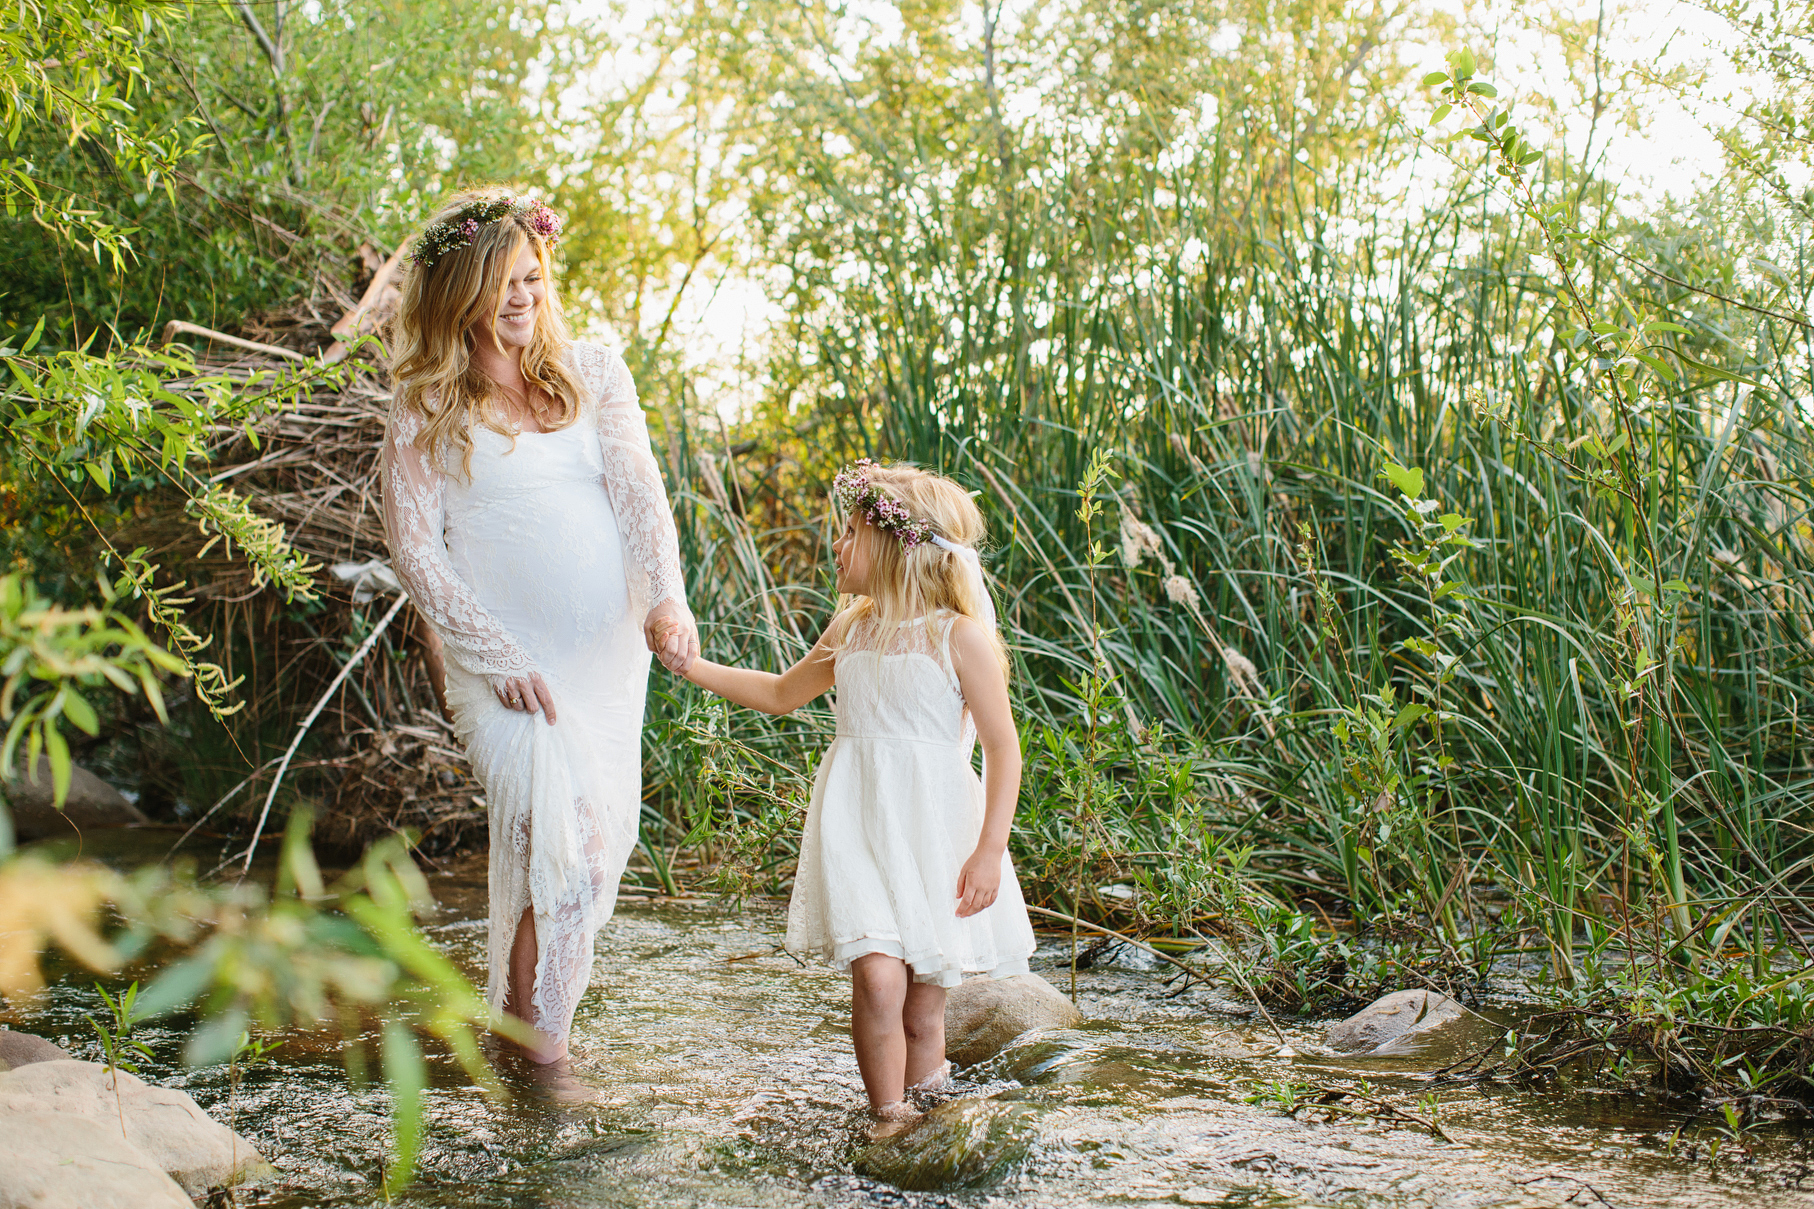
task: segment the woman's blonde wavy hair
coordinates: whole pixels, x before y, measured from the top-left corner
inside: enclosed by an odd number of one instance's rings
[[[864,645],[887,650],[902,626],[943,609],[964,615],[985,626],[1005,677],[1010,672],[1006,649],[998,630],[991,625],[964,559],[928,541],[908,550],[894,535],[873,526],[859,513],[855,538],[870,554],[872,596],[844,595],[828,629],[828,646],[835,652],[846,648],[856,627],[864,625]],[[984,518],[969,493],[949,478],[902,463],[867,468],[868,478],[878,491],[904,506],[914,517],[927,521],[938,535],[958,545],[979,548],[987,533]]]
[[[571,338],[556,291],[548,242],[530,228],[526,216],[511,215],[481,226],[468,246],[443,253],[431,266],[409,263],[391,336],[391,373],[396,386],[395,407],[416,413],[424,422],[415,444],[443,469],[450,465],[449,451],[458,451],[461,475],[470,475],[471,429],[475,421],[514,439],[499,387],[471,361],[475,325],[496,341],[496,312],[515,263],[526,245],[534,249],[547,288],[536,316],[531,340],[521,356],[521,371],[527,382],[542,389],[556,402],[553,414],[541,418],[548,431],[568,427],[579,417],[584,386],[566,357]],[[514,196],[510,190],[488,187],[463,190],[453,195],[430,222],[442,223],[475,202]]]

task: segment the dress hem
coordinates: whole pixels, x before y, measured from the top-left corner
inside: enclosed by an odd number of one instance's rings
[[[787,947],[792,953],[815,953],[840,972],[847,971],[857,958],[879,953],[901,959],[913,970],[913,982],[938,985],[947,989],[959,985],[967,974],[979,974],[994,980],[1030,974],[1028,962],[1031,953],[999,957],[988,955],[979,960],[953,965],[947,963],[942,953],[932,950],[908,954],[897,936],[861,936],[850,940]]]

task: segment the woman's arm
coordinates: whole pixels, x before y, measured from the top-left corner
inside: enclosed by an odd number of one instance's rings
[[[629,552],[648,578],[650,610],[644,622],[646,643],[670,670],[682,672],[699,651],[696,625],[686,601],[676,526],[632,377],[618,354],[588,348],[582,355],[596,357],[595,370],[600,376],[597,422],[605,464],[604,484]]]
[[[549,723],[555,722],[554,703],[526,652],[453,569],[444,542],[445,475],[414,442],[422,427],[416,413],[399,411],[390,418],[381,452],[382,515],[394,569],[416,608],[427,618],[444,644],[445,657],[469,673],[484,677],[505,707],[533,712],[546,708]]]
[[[834,685],[834,656],[823,636],[808,654],[780,675],[748,669],[728,667],[700,658],[694,659],[683,675],[690,681],[739,705],[771,714],[786,714],[830,690]]]
[[[1022,770],[1022,755],[1004,674],[985,629],[970,617],[955,618],[950,639],[953,664],[984,755],[985,816],[977,847],[962,869],[956,890],[959,918],[972,916],[994,903],[999,891],[1002,861],[1017,806]]]

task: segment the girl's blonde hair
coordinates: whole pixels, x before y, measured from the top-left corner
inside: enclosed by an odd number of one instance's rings
[[[543,302],[537,309],[532,337],[521,358],[521,372],[528,383],[545,391],[555,402],[555,412],[541,421],[548,431],[567,427],[579,417],[584,387],[565,356],[571,340],[555,287],[548,240],[534,230],[525,214],[511,213],[496,221],[480,225],[468,245],[441,254],[432,265],[409,263],[391,336],[391,367],[397,408],[415,412],[424,422],[415,444],[445,469],[449,464],[448,451],[458,450],[461,474],[470,474],[470,429],[475,421],[509,437],[516,434],[505,422],[502,394],[496,384],[471,362],[474,326],[496,341],[495,317],[515,263],[526,245],[534,250],[547,288]],[[512,197],[509,189],[477,188],[456,192],[436,214],[430,226],[447,221],[475,202]]]
[[[865,645],[889,646],[903,625],[943,609],[966,616],[986,627],[990,641],[1005,677],[1010,672],[1006,649],[997,628],[992,625],[965,559],[928,541],[909,549],[894,535],[874,526],[859,512],[855,537],[870,554],[872,595],[842,597],[827,633],[833,651],[845,650],[856,627],[866,622]],[[865,474],[878,491],[931,525],[936,534],[958,545],[978,548],[987,534],[983,517],[969,493],[949,478],[905,464],[865,467]]]

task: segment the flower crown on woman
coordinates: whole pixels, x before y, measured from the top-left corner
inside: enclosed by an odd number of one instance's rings
[[[534,197],[505,195],[501,197],[474,201],[443,220],[430,226],[416,242],[408,257],[411,262],[424,269],[431,267],[450,252],[470,246],[482,226],[512,218],[521,219],[529,230],[551,245],[559,241],[563,225],[562,219],[544,203]]]

